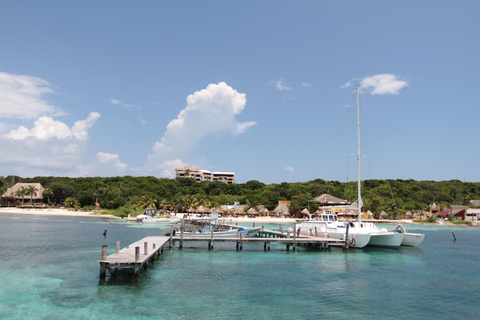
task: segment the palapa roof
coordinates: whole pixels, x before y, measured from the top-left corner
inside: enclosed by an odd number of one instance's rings
[[[452,216],[453,215],[456,215],[465,210],[470,208],[468,206],[458,205],[451,205],[450,207]]]
[[[338,204],[347,205],[352,204],[346,200],[338,198],[328,194],[323,194],[319,196],[318,196],[313,199],[313,201],[317,201],[323,203],[334,204]]]
[[[208,211],[202,204],[201,206],[200,206],[194,210],[196,211],[194,212],[203,213],[204,213]]]
[[[22,188],[27,189],[31,186],[35,187],[38,190],[33,194],[33,199],[43,199],[43,195],[44,187],[39,183],[16,183],[13,187],[9,188],[7,188],[7,190],[2,196],[2,197],[11,198],[21,199],[23,197],[19,197],[15,195],[16,192]],[[31,195],[25,195],[24,199],[31,199],[32,197]]]
[[[243,206],[238,206],[238,207],[234,209],[233,213],[236,214],[240,214],[244,213],[244,209]]]
[[[263,206],[261,206],[263,207],[259,209],[259,213],[262,214],[267,213],[270,211],[268,209]]]
[[[380,216],[388,216],[388,214],[384,211],[383,210],[380,214]]]
[[[254,214],[252,215],[259,214],[259,212],[254,208],[250,208],[247,212],[249,214]]]
[[[280,213],[282,213],[284,215],[288,215],[290,214],[289,210],[289,206],[286,204],[282,204],[284,203],[280,204],[271,212]]]
[[[471,204],[478,207],[480,206],[480,200],[470,200],[470,204]]]

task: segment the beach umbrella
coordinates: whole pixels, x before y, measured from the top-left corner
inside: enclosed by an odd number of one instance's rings
[[[289,215],[289,209],[287,205],[282,203],[283,204],[279,204],[272,212],[274,212],[278,214],[285,215]]]
[[[236,208],[235,209],[233,212],[235,214],[243,214],[244,212],[244,211],[243,207],[240,206]]]
[[[200,206],[197,208],[196,208],[195,212],[202,213],[206,213],[207,211],[207,209],[203,206],[202,205]]]
[[[407,216],[410,217],[412,216],[412,213],[409,211],[408,210],[405,214],[406,218]]]
[[[256,215],[260,213],[255,209],[255,208],[251,208],[246,212],[251,215]]]
[[[195,209],[191,207],[186,210],[186,211],[190,213],[193,212],[195,212]]]
[[[384,211],[383,210],[380,214],[381,217],[384,217],[389,215]]]
[[[367,215],[369,216],[373,216],[373,213],[369,210],[368,212],[367,210]]]
[[[268,209],[267,209],[264,207],[259,209],[259,213],[263,215],[266,214],[264,215],[268,215],[269,212]]]
[[[302,217],[308,216],[310,213],[308,209],[306,208],[304,208],[300,213],[304,216]]]

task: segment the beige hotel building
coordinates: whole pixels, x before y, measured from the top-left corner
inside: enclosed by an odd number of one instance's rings
[[[176,168],[176,178],[194,178],[197,182],[206,181],[219,181],[227,184],[231,184],[235,183],[235,172],[213,172],[205,170],[195,169],[186,166],[183,168]]]

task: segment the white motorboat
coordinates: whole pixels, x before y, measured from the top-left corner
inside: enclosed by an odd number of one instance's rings
[[[309,236],[333,238],[341,241],[345,241],[346,233],[346,224],[350,222],[339,222],[337,213],[333,211],[325,210],[314,218],[310,220],[304,221],[299,225],[298,224],[296,232],[300,234]],[[369,243],[371,236],[367,233],[361,232],[362,230],[353,228],[351,223],[349,224],[348,239],[348,243],[350,247],[359,248],[363,248]]]
[[[149,215],[145,215],[144,214],[136,216],[136,222],[142,223],[146,223],[165,224],[175,224],[180,222],[181,218],[167,218],[153,217]]]

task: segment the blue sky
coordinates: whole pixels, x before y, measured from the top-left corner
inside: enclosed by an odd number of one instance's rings
[[[190,166],[211,171],[234,171],[239,184],[253,179],[268,183],[307,181],[318,178],[343,181],[355,179],[354,134],[352,100],[355,84],[361,84],[361,105],[368,111],[362,133],[362,179],[396,179],[480,181],[479,157],[480,82],[479,78],[480,26],[480,2],[476,1],[106,1],[23,1],[0,2],[0,175],[41,176],[140,176],[173,177],[176,167]]]

